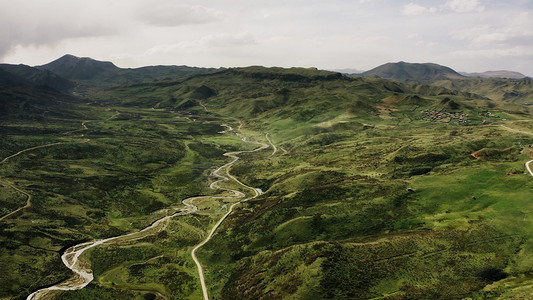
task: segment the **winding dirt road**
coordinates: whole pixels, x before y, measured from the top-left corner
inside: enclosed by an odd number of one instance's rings
[[[17,213],[22,210],[27,208],[31,206],[31,202],[32,196],[27,192],[4,180],[3,181],[0,177],[0,183],[9,187],[21,193],[27,197],[25,205],[20,207],[13,211],[1,217],[0,216],[0,221],[1,221]],[[34,147],[31,147],[20,151],[5,158],[1,161],[0,160],[0,164],[2,164],[8,161],[8,160],[21,154],[29,151],[47,147],[56,146],[54,145],[65,144],[62,142],[55,142],[57,143],[53,143]]]
[[[9,187],[21,193],[27,197],[26,204],[7,214],[1,217],[0,216],[0,221],[1,221],[17,213],[22,210],[27,208],[31,206],[31,201],[32,197],[31,194],[30,194],[23,190],[7,182],[3,181],[0,180],[0,183]]]
[[[232,192],[235,195],[225,196],[199,196],[188,198],[181,202],[187,207],[175,213],[161,218],[154,222],[149,226],[141,230],[123,235],[82,243],[69,248],[65,251],[61,257],[62,261],[67,267],[73,271],[73,276],[69,279],[56,285],[38,290],[29,295],[26,299],[31,300],[46,299],[52,291],[62,290],[64,291],[81,289],[88,285],[94,278],[92,271],[87,263],[80,259],[81,256],[85,251],[97,246],[114,242],[129,242],[141,239],[159,232],[165,229],[170,219],[179,216],[187,215],[197,212],[198,207],[191,202],[197,200],[204,198],[217,199],[237,199],[246,197],[243,192],[217,186],[220,182],[232,180],[247,189],[253,191],[253,196],[247,198],[233,204],[229,208],[227,213],[221,218],[217,222],[213,227],[206,238],[192,249],[191,255],[197,266],[202,287],[204,299],[208,299],[208,294],[202,267],[196,256],[196,251],[209,241],[219,226],[233,210],[236,205],[254,198],[260,195],[259,189],[245,185],[229,173],[230,168],[239,158],[236,154],[259,151],[268,148],[269,144],[249,141],[241,134],[235,133],[242,141],[260,145],[257,149],[248,151],[228,152],[223,155],[233,158],[233,160],[216,169],[212,174],[219,179],[210,184],[210,188]],[[225,132],[234,130],[229,126],[223,125],[228,128]],[[224,175],[220,174],[224,170]]]
[[[13,211],[1,217],[0,216],[0,221],[1,221],[13,215],[22,210],[31,206],[31,200],[32,196],[27,192],[5,181],[0,178],[0,182],[10,187],[23,194],[27,197],[26,203],[24,206],[20,207]],[[43,148],[49,147],[62,144],[66,144],[66,142],[58,142],[32,147],[21,150],[3,159],[0,163],[1,164],[5,163],[10,159],[26,152],[38,149]],[[89,129],[85,124],[92,121],[84,121],[81,123],[82,129],[70,131],[63,134],[68,134]],[[116,113],[103,121],[107,121],[115,117],[121,113],[117,110]],[[91,140],[87,138],[80,143],[85,143]],[[81,134],[82,138],[85,134]]]
[[[532,176],[533,176],[533,172],[530,167],[530,165],[533,161],[533,160],[531,160],[525,163],[526,168],[530,174]]]
[[[533,137],[533,133],[526,131],[524,131],[508,127],[504,125],[501,125],[499,126],[511,132],[523,134],[528,135],[532,135]]]
[[[277,151],[277,147],[276,147],[268,136],[268,134],[266,134],[265,137],[268,142],[273,149],[273,151],[270,156],[274,156]]]
[[[499,126],[511,132],[528,135],[532,135],[533,137],[533,133],[526,131],[524,131],[508,127],[504,125],[501,125]],[[531,168],[530,169],[530,165],[533,161],[533,160],[532,160],[525,162],[525,166],[530,175],[533,176],[533,172]]]
[[[64,142],[57,142],[55,143],[54,143],[38,146],[25,149],[18,152],[3,159],[0,163],[4,163],[8,160],[25,152],[38,149],[52,146],[62,144],[64,144]]]
[[[212,188],[217,182],[232,180],[247,189],[253,192],[253,196],[244,199],[232,204],[229,208],[226,214],[222,216],[212,228],[207,237],[201,242],[195,246],[191,252],[192,258],[197,266],[203,294],[203,298],[206,300],[210,299],[208,293],[202,266],[195,253],[210,240],[218,228],[227,217],[232,213],[235,206],[246,201],[256,198],[260,195],[259,189],[245,185],[229,173],[230,167],[239,160],[238,154],[243,153],[249,153],[259,151],[270,147],[268,146],[270,145],[258,142],[248,141],[243,135],[236,133],[241,139],[244,142],[256,144],[261,146],[253,150],[247,151],[228,152],[223,155],[234,159],[232,161],[220,167],[213,172],[213,175],[221,179],[220,180],[211,184]],[[244,193],[235,190],[225,189],[242,194],[239,198],[245,197]],[[221,175],[220,172],[225,168],[225,175]],[[230,126],[225,125],[229,131],[233,130]]]

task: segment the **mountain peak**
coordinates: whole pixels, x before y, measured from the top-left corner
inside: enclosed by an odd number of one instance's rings
[[[442,79],[462,78],[463,76],[450,68],[433,63],[410,63],[401,61],[396,63],[388,63],[377,67],[369,71],[362,73],[363,76],[374,77],[398,81],[424,83],[430,82],[432,81]]]
[[[102,73],[112,71],[118,70],[119,68],[111,62],[105,61],[100,61],[87,57],[78,57],[70,54],[66,54],[60,58],[42,66],[38,66],[37,68],[51,71],[65,78],[73,80],[89,80]]]

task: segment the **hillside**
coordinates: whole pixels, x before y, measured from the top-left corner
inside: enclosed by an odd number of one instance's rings
[[[502,70],[498,70],[500,71],[487,71],[479,73],[474,73],[460,72],[461,75],[469,77],[491,78],[499,78],[518,79],[522,79],[526,77],[526,76],[518,72]]]
[[[434,64],[415,64],[401,62],[397,63],[388,63],[361,74],[361,76],[381,78],[414,84],[422,84],[442,87],[453,90],[474,94],[494,100],[498,100],[517,103],[524,103],[528,104],[533,103],[533,83],[530,78],[506,71],[486,72],[475,76],[465,76],[461,75],[450,68]],[[518,80],[512,77],[521,77]],[[511,78],[503,78],[506,75]]]
[[[12,86],[25,86],[30,85],[30,83],[22,78],[4,70],[4,69],[0,67],[0,85],[1,87]]]
[[[71,291],[42,291],[49,299],[201,299],[204,291],[213,299],[445,299],[517,296],[533,291],[533,281],[528,277],[533,259],[532,177],[524,174],[524,162],[531,159],[533,120],[531,107],[486,98],[444,87],[414,84],[371,77],[353,77],[312,68],[269,68],[257,66],[219,70],[191,76],[106,88],[94,84],[86,99],[38,89],[29,94],[15,86],[0,88],[1,93],[10,95],[9,108],[1,119],[0,168],[0,231],[0,268],[0,298],[24,298],[41,288],[64,283],[73,274],[59,258],[71,246],[109,239],[81,254],[78,267],[95,275],[94,280],[82,289]],[[201,289],[198,265],[205,276],[206,290]],[[103,73],[86,82],[98,82],[107,76]],[[194,261],[190,252],[195,252],[200,263]],[[215,223],[221,226],[209,236]]]
[[[109,106],[117,103],[121,105],[163,108],[178,110],[204,109],[199,104],[212,105],[226,113],[239,117],[248,118],[266,114],[270,116],[278,114],[285,118],[290,117],[303,120],[307,120],[317,115],[328,115],[344,110],[371,116],[375,113],[375,106],[387,95],[396,93],[405,94],[417,94],[425,96],[439,96],[452,95],[467,98],[476,97],[472,94],[459,92],[441,87],[414,85],[371,78],[355,78],[344,76],[337,72],[321,71],[315,69],[293,68],[288,69],[255,67],[234,68],[181,80],[147,84],[128,87],[119,87],[92,95],[96,99],[102,101],[117,100],[109,102]]]
[[[467,92],[474,92],[494,100],[498,100],[516,103],[524,103],[529,104],[533,103],[533,80],[527,77],[522,79],[489,78],[470,78],[459,80],[444,80],[436,81],[432,83],[434,85]]]
[[[508,177],[506,172],[514,166],[522,171],[527,155],[516,161],[518,153],[512,146],[516,137],[496,127],[511,114],[528,121],[531,112],[524,107],[459,94],[452,90],[431,86],[413,85],[372,78],[349,78],[336,73],[297,68],[285,69],[252,67],[232,69],[178,81],[117,88],[100,94],[101,101],[107,97],[109,104],[170,109],[197,123],[206,116],[212,119],[225,118],[234,124],[241,122],[242,133],[264,141],[263,133],[268,132],[278,152],[249,154],[230,171],[246,185],[260,188],[264,194],[239,208],[198,255],[207,268],[210,294],[223,299],[260,298],[267,293],[274,298],[306,299],[313,297],[328,299],[349,298],[364,299],[394,295],[398,298],[466,297],[520,269],[511,262],[511,254],[521,242],[513,236],[505,215],[522,208],[522,204],[529,195],[529,177]],[[471,157],[478,151],[492,154],[491,158],[479,163]],[[484,216],[501,214],[494,227]],[[511,206],[500,206],[498,196],[512,202]],[[519,187],[513,192],[505,186],[512,183]],[[520,238],[531,235],[528,229],[519,233]],[[493,117],[488,111],[497,111],[498,117]],[[494,208],[500,213],[489,213]],[[472,195],[480,201],[471,201]]]
[[[374,77],[397,81],[421,84],[426,84],[431,83],[437,80],[450,79],[458,79],[464,77],[450,68],[436,64],[430,63],[413,63],[399,62],[397,63],[388,63],[377,67],[371,70],[362,73],[361,76]]]
[[[47,88],[62,92],[68,92],[76,85],[72,82],[63,78],[52,72],[47,70],[42,70],[24,65],[20,65],[0,64],[0,70],[3,71],[0,77],[0,85],[3,81],[6,85],[19,86],[30,86]]]
[[[65,78],[83,83],[85,85],[101,87],[106,87],[135,84],[155,81],[170,80],[216,71],[212,68],[202,68],[183,66],[150,66],[138,68],[120,68],[109,62],[95,60],[91,58],[82,58],[71,55],[66,55],[56,60],[41,66],[35,67],[44,70],[48,70]]]
[[[85,57],[81,58],[68,54],[47,64],[35,67],[37,68],[50,71],[70,80],[88,80],[93,79],[103,73],[118,71],[120,69],[110,62],[99,61]]]

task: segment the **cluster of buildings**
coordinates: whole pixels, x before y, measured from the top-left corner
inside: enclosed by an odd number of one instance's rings
[[[445,112],[439,111],[422,111],[420,112],[426,116],[422,120],[435,122],[437,121],[446,120],[453,121],[451,120],[456,120],[455,124],[466,124],[470,122],[470,120],[468,120],[468,114],[460,113]]]
[[[486,112],[488,113],[481,113],[478,115],[483,116],[494,118],[500,118],[500,116],[492,113],[490,112]],[[502,121],[506,121],[507,119],[505,118],[501,118]]]

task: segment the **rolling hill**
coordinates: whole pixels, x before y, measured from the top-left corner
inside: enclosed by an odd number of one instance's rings
[[[397,81],[421,84],[428,84],[438,80],[449,79],[459,79],[464,77],[450,68],[436,64],[430,63],[413,63],[399,62],[397,63],[388,63],[377,67],[371,70],[362,73],[361,76],[374,77]]]
[[[174,67],[151,67],[128,70],[96,62],[109,70],[98,71],[86,60],[71,70],[73,74],[93,74],[91,79],[73,79],[76,83],[90,87],[87,98],[34,87],[30,91],[20,86],[28,81],[0,69],[1,100],[8,104],[0,119],[0,159],[0,198],[2,217],[32,201],[31,205],[0,221],[0,298],[24,298],[33,291],[65,281],[72,273],[59,258],[69,246],[121,235],[120,239],[92,247],[81,256],[84,268],[89,268],[96,279],[80,290],[49,292],[52,299],[201,299],[203,291],[197,267],[190,254],[194,247],[204,272],[208,295],[214,299],[479,299],[530,294],[533,289],[530,271],[533,266],[533,230],[532,179],[524,173],[524,162],[531,160],[533,139],[531,107],[478,96],[477,90],[465,93],[455,86],[448,87],[414,83],[413,78],[453,82],[456,73],[438,65],[392,67],[409,82],[371,77],[354,77],[312,68],[269,68],[258,66],[214,70],[194,69],[182,77]],[[157,228],[140,236],[134,234],[155,224]],[[221,225],[204,245],[214,224]],[[185,213],[193,204],[197,210]]]
[[[105,87],[134,84],[164,80],[169,80],[216,71],[212,68],[202,68],[183,66],[150,66],[138,68],[120,68],[109,62],[96,60],[91,58],[83,57],[83,58],[70,55],[66,55],[56,60],[41,66],[35,67],[43,70],[48,70],[70,80],[77,81],[89,86]]]
[[[8,86],[29,86],[53,89],[60,92],[69,92],[75,85],[74,83],[48,70],[42,70],[25,65],[20,65],[0,64],[0,70],[3,72],[0,75],[0,84],[4,84]]]
[[[497,100],[520,103],[533,103],[533,84],[531,79],[526,77],[521,77],[517,74],[505,71],[483,73],[476,77],[462,75],[450,68],[434,64],[416,64],[401,62],[397,63],[388,63],[361,74],[361,76],[374,77],[416,84],[420,84],[444,87],[453,90],[476,94],[490,99]],[[511,78],[501,78],[498,76],[505,76],[506,74]],[[520,77],[518,80],[512,77]]]
[[[499,78],[518,79],[522,79],[528,76],[526,76],[518,72],[502,70],[498,70],[500,71],[487,71],[479,73],[474,73],[460,72],[461,75],[469,77],[491,78]]]
[[[81,58],[68,54],[47,64],[35,67],[37,68],[51,71],[65,78],[73,80],[89,80],[108,72],[112,73],[119,70],[119,68],[110,62],[99,61],[85,57]]]

